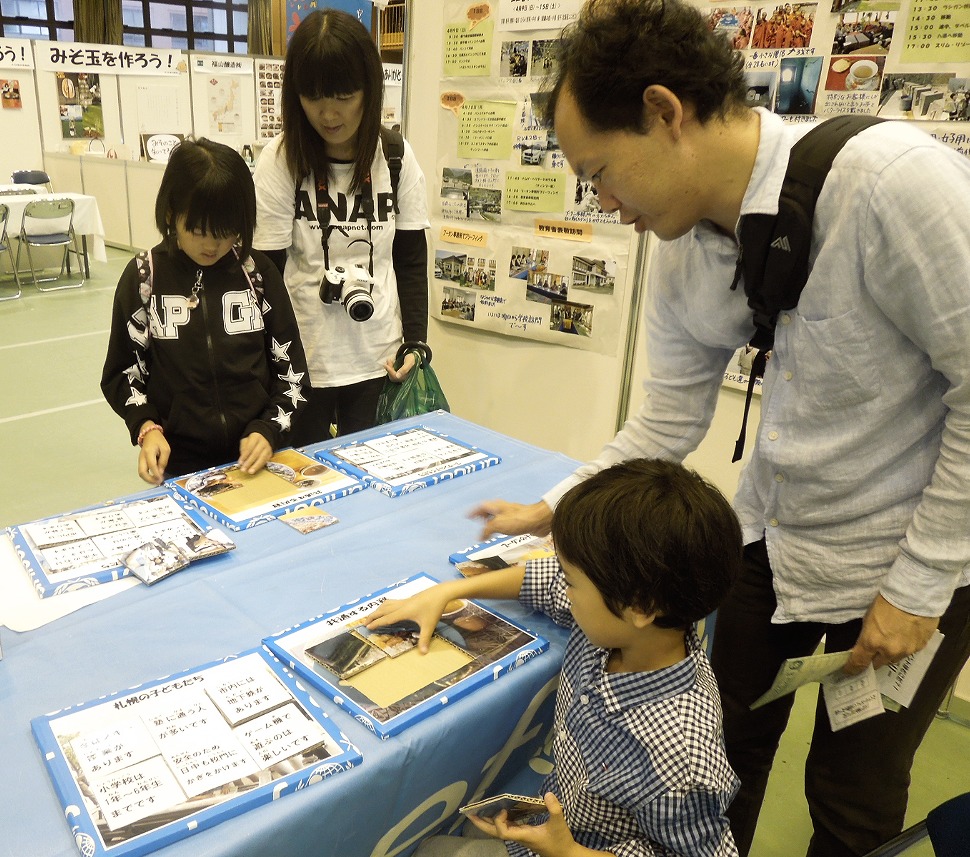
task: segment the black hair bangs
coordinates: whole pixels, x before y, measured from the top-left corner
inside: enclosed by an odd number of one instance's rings
[[[292,80],[297,84],[298,94],[308,99],[330,98],[350,95],[366,89],[370,77],[364,57],[358,46],[330,36],[330,38],[317,40],[303,56],[293,57],[294,67]]]
[[[200,229],[220,239],[246,235],[248,219],[244,210],[240,207],[227,204],[227,193],[225,187],[208,181],[203,181],[192,194],[184,211],[176,213],[184,218],[185,228],[189,230]]]

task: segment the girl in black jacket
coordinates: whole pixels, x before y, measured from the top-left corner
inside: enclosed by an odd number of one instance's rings
[[[236,461],[244,472],[255,473],[264,466],[277,448],[287,445],[290,423],[305,399],[306,361],[292,307],[278,270],[261,252],[251,249],[255,219],[255,192],[251,172],[239,154],[227,146],[202,139],[182,142],[171,155],[160,186],[155,208],[156,225],[164,237],[162,243],[132,260],[122,274],[115,295],[109,344],[101,382],[102,391],[113,410],[125,419],[133,443],[139,445],[138,474],[144,481],[157,485],[167,478]]]

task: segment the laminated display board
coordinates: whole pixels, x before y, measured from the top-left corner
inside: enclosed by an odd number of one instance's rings
[[[362,756],[283,667],[263,649],[256,649],[31,720],[31,726],[81,854],[85,857],[145,854],[357,765]]]
[[[161,491],[144,499],[107,503],[66,514],[7,528],[17,555],[41,597],[51,596],[121,578],[131,574],[125,560],[134,552],[150,544],[164,546],[187,562],[220,554],[234,547],[233,542],[188,505],[176,501],[168,492]]]
[[[391,736],[502,676],[548,649],[548,641],[473,601],[458,599],[447,605],[426,655],[416,649],[415,628],[392,626],[382,632],[363,629],[367,616],[387,598],[402,599],[438,583],[428,575],[420,574],[264,639],[263,644],[302,678],[328,696],[383,739]]]
[[[529,533],[515,536],[500,535],[452,554],[448,558],[464,576],[469,577],[485,571],[504,568],[530,560],[555,556],[551,535],[545,536],[536,536]]]
[[[236,531],[252,527],[298,509],[319,505],[363,489],[363,485],[354,477],[338,471],[293,449],[282,449],[274,454],[264,469],[253,475],[244,473],[237,464],[230,464],[171,479],[165,483],[177,497],[208,514],[227,527]]]
[[[320,450],[314,453],[319,459],[390,496],[408,493],[500,463],[500,457],[423,426],[419,426],[402,431],[391,432],[328,449]]]

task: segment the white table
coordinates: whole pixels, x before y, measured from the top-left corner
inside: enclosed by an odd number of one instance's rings
[[[21,193],[23,194],[0,195],[0,203],[7,205],[9,209],[8,222],[8,235],[11,239],[16,238],[20,231],[24,210],[30,201],[72,198],[75,206],[73,224],[75,232],[82,237],[82,247],[84,258],[85,276],[90,277],[88,258],[88,237],[91,237],[90,254],[97,261],[107,261],[104,240],[104,230],[97,201],[94,196],[74,193]],[[23,186],[0,186],[0,191],[9,187],[22,188]]]

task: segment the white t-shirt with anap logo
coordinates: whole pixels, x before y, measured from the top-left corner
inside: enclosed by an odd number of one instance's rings
[[[284,278],[295,312],[307,358],[311,385],[316,388],[344,386],[384,375],[383,361],[394,357],[402,341],[401,311],[392,261],[392,247],[395,230],[421,230],[429,228],[425,180],[407,141],[397,191],[399,214],[394,214],[389,169],[379,144],[371,170],[375,214],[369,235],[360,191],[348,196],[353,164],[334,164],[327,184],[330,204],[329,267],[369,266],[369,240],[373,241],[374,314],[364,322],[354,321],[339,302],[324,304],[318,296],[325,269],[320,227],[317,218],[316,190],[313,178],[304,179],[298,191],[285,163],[281,135],[266,146],[259,158],[254,175],[257,194],[257,222],[253,246],[263,250],[288,249]]]

